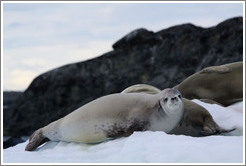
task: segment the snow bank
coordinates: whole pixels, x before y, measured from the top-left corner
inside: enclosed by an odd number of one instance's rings
[[[204,103],[198,100],[193,101],[208,109],[214,118],[215,121],[222,127],[229,129],[235,127],[238,129],[225,135],[210,136],[198,138],[194,137],[179,135],[169,135],[163,132],[153,132],[149,131],[143,132],[134,132],[131,136],[123,138],[108,141],[98,144],[93,145],[61,142],[49,142],[44,145],[33,152],[28,152],[24,151],[27,142],[14,146],[3,151],[3,162],[6,163],[243,163],[243,102],[238,103],[228,107],[222,107],[218,105]]]

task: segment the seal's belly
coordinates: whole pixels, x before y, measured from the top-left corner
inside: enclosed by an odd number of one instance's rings
[[[60,136],[63,141],[73,142],[86,143],[96,143],[104,141],[113,137],[110,137],[109,133],[117,132],[120,128],[121,132],[126,132],[129,124],[126,122],[120,121],[120,119],[115,119],[103,117],[102,118],[96,119],[88,119],[84,121],[79,121],[71,122],[65,121],[60,124],[59,133]]]
[[[58,121],[56,126],[58,126],[57,130],[54,130],[53,134],[47,134],[51,140],[60,140],[70,142],[95,143],[103,141],[109,138],[113,138],[132,135],[133,131],[142,131],[146,129],[148,113],[144,113],[148,108],[145,102],[145,97],[140,100],[138,97],[142,95],[140,94],[131,95],[127,94],[118,94],[116,95],[110,95],[93,101],[79,108]]]
[[[79,108],[62,119],[60,122],[57,136],[59,137],[58,140],[69,141],[73,142],[94,143],[100,142],[105,140],[108,138],[112,138],[130,135],[133,131],[128,130],[136,130],[132,126],[133,123],[139,123],[135,121],[141,116],[142,105],[137,107],[135,101],[136,97],[130,98],[122,98],[117,95],[116,97],[110,96],[96,100],[83,106]],[[131,116],[134,112],[137,116]]]
[[[84,121],[75,121],[73,122],[64,120],[66,121],[60,123],[59,133],[60,137],[59,139],[65,141],[71,142],[90,143],[96,143],[104,141],[110,139],[119,137],[123,137],[131,135],[134,131],[145,131],[149,128],[149,124],[150,125],[148,121],[136,118],[132,119],[127,119],[120,117],[118,118],[102,117],[98,119],[88,119]]]

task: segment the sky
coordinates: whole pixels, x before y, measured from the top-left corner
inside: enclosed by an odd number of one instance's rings
[[[12,90],[19,91],[24,91],[30,84],[34,78],[41,74],[58,67],[68,64],[82,61],[96,57],[112,50],[112,45],[118,40],[128,33],[139,28],[144,28],[156,32],[175,25],[187,23],[191,23],[198,26],[207,27],[214,26],[223,21],[232,17],[243,16],[243,3],[204,3],[167,3],[161,2],[155,3],[151,2],[147,3],[118,3],[90,3],[84,3],[80,2],[74,3],[30,3],[15,3],[1,2],[2,12],[2,33],[1,37],[3,42],[1,55],[2,61],[3,90],[8,91]]]

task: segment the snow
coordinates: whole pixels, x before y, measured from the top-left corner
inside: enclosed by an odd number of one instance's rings
[[[22,143],[10,148],[3,150],[3,163],[74,163],[84,164],[99,163],[107,163],[111,164],[116,163],[165,163],[227,163],[244,163],[244,153],[243,118],[244,114],[243,107],[243,101],[227,107],[223,107],[215,104],[210,104],[204,103],[198,100],[192,100],[206,108],[212,115],[215,121],[222,127],[229,129],[236,127],[236,130],[228,134],[203,137],[195,137],[180,135],[169,135],[163,132],[153,132],[149,131],[143,132],[134,132],[131,136],[107,141],[99,144],[82,144],[63,142],[48,142],[33,152],[28,152],[24,151],[27,142]]]

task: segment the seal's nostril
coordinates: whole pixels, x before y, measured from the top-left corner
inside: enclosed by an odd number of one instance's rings
[[[170,99],[173,101],[178,99],[176,98],[178,97],[174,97]]]

